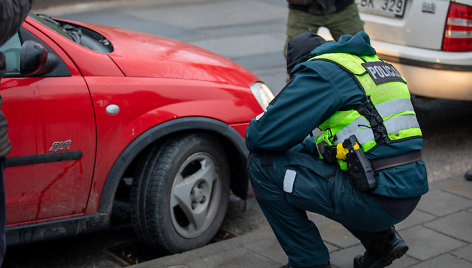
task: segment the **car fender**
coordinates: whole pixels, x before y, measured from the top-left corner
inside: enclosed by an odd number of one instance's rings
[[[148,146],[157,140],[172,133],[189,130],[195,131],[196,130],[210,131],[219,134],[229,140],[232,144],[244,158],[247,158],[248,154],[243,137],[233,128],[225,123],[214,119],[203,117],[187,117],[183,118],[179,118],[165,122],[154,127],[143,133],[129,144],[123,151],[114,163],[108,175],[103,188],[99,204],[99,213],[111,213],[116,190],[124,173],[133,160]],[[241,181],[239,191],[243,192],[247,191],[247,185],[248,179],[247,176]]]

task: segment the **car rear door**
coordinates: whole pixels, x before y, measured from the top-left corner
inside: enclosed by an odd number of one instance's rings
[[[58,45],[50,40],[42,33],[25,23],[20,35],[13,38],[9,45],[7,60],[19,59],[20,43],[26,40],[34,40],[46,46],[50,53],[58,57],[59,65],[52,73],[38,77],[21,77],[15,68],[9,70],[1,82],[0,93],[3,99],[2,107],[9,125],[8,133],[12,146],[12,151],[7,157],[7,167],[5,171],[7,218],[7,224],[29,223],[44,219],[83,214],[86,207],[92,180],[95,157],[96,142],[95,119],[90,95],[86,83],[71,61]]]
[[[373,40],[394,44],[429,49],[440,50],[442,43],[445,23],[450,3],[449,0],[356,0],[362,19],[366,22],[365,26],[365,30]]]

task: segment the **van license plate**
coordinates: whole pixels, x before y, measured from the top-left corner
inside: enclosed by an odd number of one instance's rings
[[[373,13],[386,16],[395,17],[403,17],[406,3],[406,0],[355,0],[356,3],[360,11],[369,13]]]

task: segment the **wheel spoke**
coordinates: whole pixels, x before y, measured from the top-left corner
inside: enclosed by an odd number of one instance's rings
[[[191,229],[188,231],[195,231],[202,227],[206,222],[207,220],[208,202],[203,206],[201,206],[197,209],[193,209],[192,206],[191,201],[189,197],[190,193],[187,196],[187,200],[182,200],[179,196],[175,196],[176,201],[177,199],[177,204],[182,210],[191,224],[188,228]],[[183,192],[188,190],[183,190],[183,187],[179,189]]]
[[[191,201],[190,197],[193,185],[195,185],[191,182],[186,180],[183,180],[178,184],[173,187],[171,195],[171,206],[172,208],[178,205],[185,211],[186,210],[191,210]]]
[[[213,183],[215,179],[215,168],[214,164],[210,161],[203,159],[204,160],[200,160],[201,168],[197,171],[191,175],[185,178],[185,180],[190,180],[188,181],[196,182],[200,180],[202,180],[209,184],[209,185],[213,184]]]
[[[201,169],[196,173],[201,173],[201,175],[200,179],[201,179],[206,182],[208,186],[209,186],[207,195],[211,198],[211,196],[213,185],[216,179],[216,177],[215,164],[211,161],[205,159],[201,161]]]
[[[209,206],[205,205],[204,209],[197,211],[199,212],[193,211],[191,218],[189,218],[196,231],[197,230],[198,230],[205,225],[208,219],[207,220],[207,215],[208,207]]]

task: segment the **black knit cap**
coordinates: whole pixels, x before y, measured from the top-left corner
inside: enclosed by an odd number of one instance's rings
[[[322,37],[314,33],[310,32],[305,32],[294,37],[289,41],[287,49],[287,72],[290,74],[295,65],[299,62],[300,58],[307,55],[314,49],[320,45],[326,42]]]

